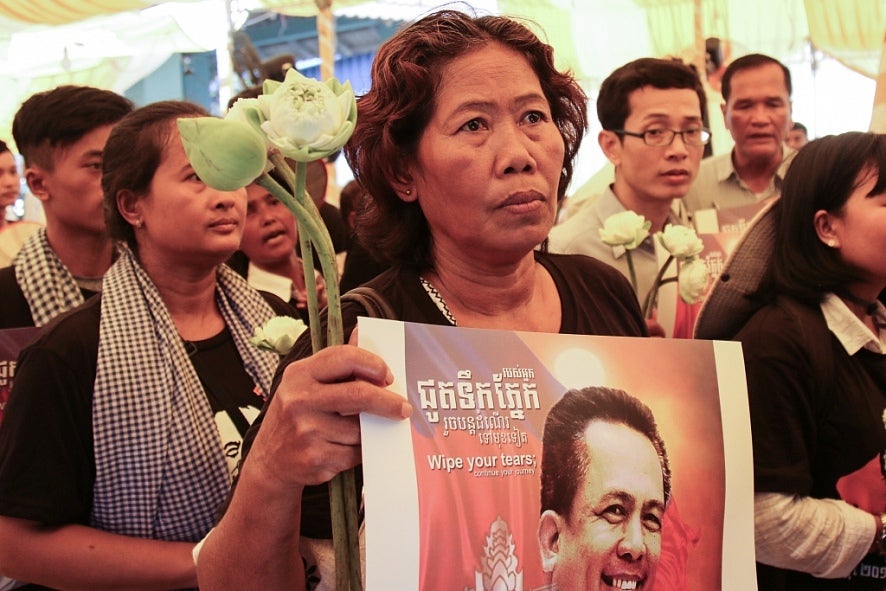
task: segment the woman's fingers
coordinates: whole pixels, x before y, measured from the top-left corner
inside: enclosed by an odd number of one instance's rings
[[[360,428],[358,414],[365,412],[392,419],[407,418],[411,413],[411,406],[400,396],[384,388],[392,382],[390,371],[382,359],[367,351],[351,346],[338,346],[325,349],[310,357],[291,363],[285,370],[268,409],[250,454],[251,458],[276,477],[301,485],[324,482],[337,473],[360,462]]]

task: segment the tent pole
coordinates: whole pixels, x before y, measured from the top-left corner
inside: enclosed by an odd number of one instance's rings
[[[315,0],[318,9],[317,22],[319,56],[321,61],[320,66],[320,79],[324,81],[335,77],[335,64],[336,42],[335,19],[332,10],[332,0]],[[337,196],[338,192],[337,187],[336,172],[334,163],[325,162],[327,175],[327,196]],[[332,205],[338,205],[336,197]]]
[[[219,114],[223,114],[229,100],[234,95],[233,88],[234,86],[232,57],[234,48],[233,33],[235,32],[232,13],[232,0],[224,0],[224,6],[228,30],[225,37],[226,41],[218,46],[216,50],[217,72],[219,84],[218,93],[218,110]]]

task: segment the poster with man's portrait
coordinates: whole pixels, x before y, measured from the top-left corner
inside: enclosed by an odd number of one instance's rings
[[[414,410],[411,420],[396,422],[369,416],[362,417],[363,436],[367,590],[536,591],[540,590],[745,591],[755,589],[752,453],[741,345],[727,342],[567,335],[449,327],[360,318],[359,345],[385,358],[395,378],[390,389],[410,400]]]

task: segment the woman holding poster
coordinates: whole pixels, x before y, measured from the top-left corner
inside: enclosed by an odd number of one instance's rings
[[[444,9],[407,26],[381,46],[373,64],[371,90],[359,99],[356,130],[344,150],[356,177],[370,195],[368,211],[358,225],[361,240],[393,267],[368,284],[387,302],[396,319],[409,322],[556,333],[646,336],[645,324],[630,285],[619,272],[593,259],[576,255],[554,255],[535,249],[545,240],[572,175],[574,158],[587,125],[586,97],[572,75],[556,70],[551,49],[521,23],[499,16],[476,17]],[[330,536],[326,482],[335,474],[360,463],[360,432],[357,414],[364,411],[396,419],[410,415],[411,407],[386,389],[391,375],[383,359],[354,347],[337,347],[310,356],[310,341],[303,337],[280,367],[275,393],[249,434],[248,452],[226,513],[203,547],[197,561],[202,589],[256,588],[271,589],[303,588],[306,579],[301,542]],[[352,302],[343,306],[346,339],[365,310]],[[438,555],[435,565],[444,572],[455,567]]]
[[[740,340],[744,350],[754,451],[755,493],[755,528],[758,588],[762,591],[805,589],[852,590],[883,589],[886,578],[886,484],[883,460],[886,449],[886,308],[877,299],[886,286],[886,135],[853,132],[814,140],[798,153],[785,179],[781,198],[756,218],[737,246],[699,316],[696,337]]]

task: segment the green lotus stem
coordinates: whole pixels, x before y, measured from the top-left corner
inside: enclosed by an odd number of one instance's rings
[[[355,471],[353,469],[339,474],[342,478],[344,489],[345,512],[348,541],[349,546],[355,554],[351,554],[357,559],[350,561],[351,591],[362,591],[362,581],[359,548],[359,523],[358,514],[359,496],[357,492],[357,487]]]
[[[346,515],[345,490],[342,473],[339,473],[329,482],[331,519],[333,534],[333,543],[336,577],[336,591],[349,591],[351,584],[350,570],[351,556],[349,556],[350,546],[347,534],[347,519]],[[359,567],[359,554],[357,554],[357,561]]]
[[[281,201],[296,217],[299,229],[299,240],[303,257],[312,344],[314,354],[324,347],[320,325],[312,251],[316,248],[327,288],[327,325],[326,346],[343,344],[343,325],[341,313],[341,303],[335,254],[331,239],[314,202],[304,191],[308,164],[297,161],[295,174],[280,154],[273,154],[270,159],[290,187],[289,192],[266,173],[261,176],[257,182]],[[354,470],[350,469],[335,476],[329,483],[334,552],[336,563],[336,587],[338,591],[362,591],[362,581],[359,546],[356,481]]]
[[[625,249],[625,254],[628,266],[630,277],[631,284],[635,292],[637,291],[638,287],[636,273],[631,251],[630,249]]]
[[[310,212],[314,220],[318,221],[320,232],[311,235],[312,241],[325,243],[332,254],[334,262],[334,249],[332,241],[316,205],[307,193],[305,189],[307,170],[307,163],[296,161],[296,171],[292,171],[285,158],[279,153],[274,153],[269,156],[269,160],[273,163],[276,169],[281,172],[285,180],[292,190],[290,194],[306,211]]]
[[[664,283],[663,278],[665,273],[674,259],[674,255],[669,255],[666,261],[659,270],[645,299],[642,310],[644,318],[651,318],[654,307],[655,300],[657,299],[657,294],[660,286]]]
[[[292,173],[284,157],[278,153],[274,153],[269,158],[276,168],[284,173],[284,177],[291,186],[296,186],[300,182],[301,190],[294,190],[291,194],[286,191],[283,201],[297,217],[299,224],[303,222],[296,209],[298,209],[307,220],[307,233],[313,246],[317,251],[323,275],[326,279],[328,316],[327,321],[327,347],[344,343],[337,269],[333,244],[317,207],[304,190],[307,163],[297,162],[298,173],[292,183]],[[313,285],[314,280],[312,269],[310,280]],[[314,332],[312,327],[312,345]],[[294,204],[301,206],[295,209]],[[306,286],[309,281],[306,276]],[[314,348],[315,353],[320,348]],[[302,232],[300,227],[300,241]]]
[[[343,344],[343,331],[337,269],[331,243],[331,239],[319,242],[314,238],[318,235],[325,235],[328,239],[328,232],[323,224],[318,211],[311,201],[302,195],[302,199],[298,199],[267,174],[263,174],[256,182],[265,188],[282,202],[296,217],[299,227],[299,240],[310,240],[311,245],[317,250],[323,275],[327,280],[327,299],[328,305],[327,333],[326,346]],[[313,257],[307,257],[305,261],[305,277],[306,287],[309,293],[314,292],[314,303],[312,307],[309,300],[309,315],[312,340],[312,350],[316,352],[323,348],[321,329],[319,320],[315,321],[315,315],[319,313],[316,301],[316,286],[313,267]],[[312,206],[316,216],[304,206],[305,201]],[[289,166],[284,164],[286,171]]]

